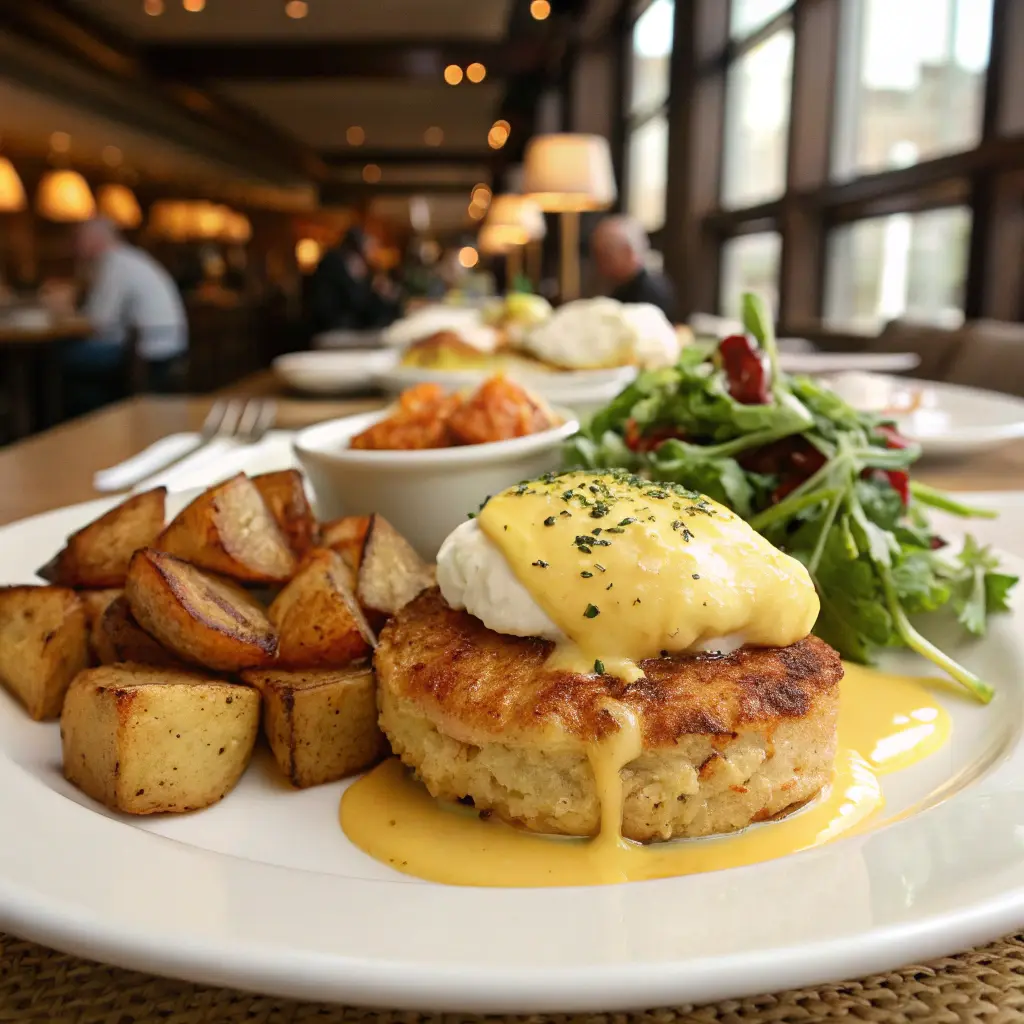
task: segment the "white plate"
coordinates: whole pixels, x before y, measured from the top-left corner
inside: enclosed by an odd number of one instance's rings
[[[309,351],[286,354],[275,359],[272,364],[274,372],[286,385],[300,391],[322,394],[334,394],[365,390],[374,387],[377,375],[390,369],[397,361],[397,354],[390,350],[358,351]]]
[[[857,352],[841,353],[783,351],[779,353],[780,368],[787,373],[812,375],[858,371],[863,372],[896,373],[912,370],[920,364],[920,356],[915,353]],[[781,346],[784,339],[780,339]]]
[[[749,867],[668,880],[592,888],[514,890],[443,887],[398,876],[349,845],[336,823],[342,783],[295,793],[282,783],[265,753],[259,756],[236,791],[214,808],[192,815],[131,819],[102,810],[61,779],[57,726],[30,723],[10,699],[0,693],[0,928],[81,955],[133,968],[286,996],[411,1009],[477,1012],[607,1012],[734,997],[851,977],[960,950],[1024,926],[1024,611],[1019,600],[1014,615],[996,621],[988,639],[955,651],[998,686],[998,696],[988,709],[956,697],[942,697],[954,718],[953,741],[933,758],[884,779],[888,819],[924,800],[925,810],[808,852]],[[0,530],[0,580],[27,580],[65,536],[111,503],[103,501],[47,514]],[[914,657],[886,662],[900,671],[926,671]],[[1014,516],[1024,508],[1018,496],[1000,503]]]
[[[858,408],[892,415],[905,436],[920,443],[924,454],[935,456],[967,455],[986,451],[1012,440],[1024,438],[1024,400],[1013,396],[945,382],[915,381],[874,374],[849,373],[836,376],[829,381],[830,386]]]

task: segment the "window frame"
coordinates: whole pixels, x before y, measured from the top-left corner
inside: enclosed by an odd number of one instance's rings
[[[730,39],[728,0],[677,0],[669,107],[669,187],[666,201],[665,266],[676,282],[683,314],[719,311],[722,247],[733,236],[764,230],[778,230],[782,240],[778,289],[780,330],[825,341],[833,334],[823,323],[828,232],[835,226],[879,215],[967,205],[972,217],[964,301],[964,318],[1024,319],[1020,282],[1024,279],[1024,4],[1016,0],[993,0],[990,57],[985,79],[981,134],[976,147],[920,161],[912,166],[835,179],[832,173],[839,84],[843,61],[851,59],[842,46],[843,0],[797,0],[741,39]],[[785,190],[779,198],[743,208],[726,209],[721,201],[728,68],[735,60],[777,32],[790,27],[795,35]]]

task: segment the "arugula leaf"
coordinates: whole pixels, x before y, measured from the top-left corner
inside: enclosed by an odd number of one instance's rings
[[[749,518],[753,511],[755,492],[751,475],[747,474],[734,459],[710,456],[699,446],[671,439],[663,443],[650,457],[650,474],[652,479],[681,483],[727,506],[744,518]]]

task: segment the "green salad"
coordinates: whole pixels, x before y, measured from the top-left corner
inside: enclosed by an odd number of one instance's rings
[[[987,703],[993,689],[919,633],[910,617],[950,607],[969,634],[983,635],[989,614],[1005,611],[1017,577],[1000,571],[997,557],[969,537],[956,554],[929,526],[928,508],[937,508],[962,517],[991,517],[993,513],[970,507],[909,477],[909,469],[921,453],[919,447],[900,436],[891,420],[858,411],[813,379],[781,373],[771,320],[758,297],[747,293],[743,304],[745,334],[732,336],[715,345],[689,345],[673,368],[644,372],[568,443],[564,468],[625,468],[655,480],[678,483],[703,493],[734,510],[774,544],[806,564],[822,602],[815,632],[851,661],[869,664],[881,648],[906,646],[924,656]]]

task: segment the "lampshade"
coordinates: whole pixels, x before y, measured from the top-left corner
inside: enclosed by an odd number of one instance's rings
[[[492,198],[485,221],[485,226],[492,229],[489,237],[494,239],[503,238],[505,245],[524,245],[529,242],[543,237],[546,231],[543,213],[538,205],[530,198],[514,194],[502,194]]]
[[[250,220],[245,214],[228,209],[225,216],[224,235],[224,240],[234,244],[244,245],[252,238],[252,226]]]
[[[26,198],[23,185],[17,172],[10,160],[4,157],[0,157],[0,212],[16,212],[24,209],[26,205]]]
[[[192,237],[204,240],[214,240],[223,237],[227,220],[228,211],[225,207],[205,201],[201,201],[190,205],[189,232]]]
[[[90,188],[82,175],[75,171],[66,169],[49,171],[40,182],[36,198],[37,211],[49,220],[65,223],[83,221],[93,217],[96,212],[96,204]]]
[[[142,220],[142,213],[135,195],[127,186],[115,183],[102,185],[97,192],[97,203],[99,211],[120,227],[124,228],[133,229],[140,225]]]
[[[529,141],[525,154],[523,192],[547,212],[579,212],[605,209],[614,203],[617,193],[609,145],[604,136],[562,133],[537,136]]]
[[[308,272],[314,270],[320,261],[322,248],[319,242],[311,238],[303,238],[296,244],[295,253],[297,262],[301,270]]]
[[[149,229],[153,234],[171,241],[185,241],[189,237],[190,219],[190,207],[188,203],[178,200],[159,200],[151,206],[149,221]]]

